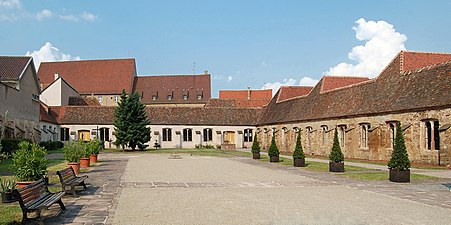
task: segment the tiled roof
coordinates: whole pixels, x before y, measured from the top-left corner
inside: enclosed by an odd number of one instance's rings
[[[265,90],[220,90],[219,93],[219,98],[222,99],[265,99],[270,100],[272,97],[272,89],[267,89]]]
[[[410,71],[422,68],[423,67],[441,63],[449,61],[451,61],[451,54],[449,53],[441,53],[423,52],[403,51],[400,53],[402,58],[401,67],[400,71],[407,72],[405,71]]]
[[[313,88],[314,87],[302,86],[283,86],[280,88],[280,92],[278,97],[278,101],[282,101],[293,98],[307,95]]]
[[[255,108],[262,107],[268,104],[270,100],[271,99],[223,99],[213,98],[204,106],[207,107],[224,107],[245,108]]]
[[[136,67],[134,59],[109,59],[105,60],[88,60],[76,61],[54,62],[42,62],[39,68],[38,74],[41,82],[46,86],[54,81],[54,74],[57,73],[62,77],[81,94],[120,94],[124,88],[128,92],[130,93],[134,76],[136,76]]]
[[[86,96],[79,97],[77,96],[70,96],[68,105],[73,106],[100,106],[100,103],[99,103],[97,98],[94,98]]]
[[[321,87],[321,91],[324,92],[340,88],[370,80],[369,78],[365,77],[357,77],[337,76],[323,76],[321,84],[323,85]]]
[[[142,97],[141,101],[145,104],[180,103],[184,104],[197,103],[207,103],[211,96],[211,89],[210,74],[203,74],[201,75],[177,75],[155,76],[137,76],[135,79],[133,91],[138,93]],[[172,100],[168,100],[168,95],[172,96]],[[187,95],[187,100],[184,99],[184,95]],[[199,94],[202,99],[197,99]],[[156,100],[153,100],[153,96],[155,96]]]
[[[0,56],[0,79],[3,80],[18,80],[24,71],[26,67],[32,59],[32,57],[28,56]]]
[[[260,122],[262,124],[271,124],[278,123],[328,119],[391,113],[396,112],[404,112],[451,107],[451,65],[451,61],[433,66],[414,72],[408,74],[400,73],[400,56],[398,55],[386,69],[376,79],[347,87],[337,89],[333,91],[324,92],[320,91],[323,86],[324,78],[317,84],[308,96],[285,101],[277,103],[276,99],[280,93],[279,91],[268,106],[267,106]]]
[[[48,108],[49,107],[44,104],[45,103],[41,103],[40,106],[40,121],[49,122],[47,123],[57,124],[56,117],[56,113]]]
[[[194,107],[147,107],[146,110],[151,124],[156,125],[222,125],[227,126],[240,125],[244,126],[249,125],[256,125],[259,120],[262,109],[258,108],[253,109],[233,108],[216,108]],[[89,124],[112,125],[114,120],[114,107],[110,107],[102,106],[98,107],[68,106],[64,106],[60,107],[52,107],[51,110],[57,115],[56,117],[59,124]]]

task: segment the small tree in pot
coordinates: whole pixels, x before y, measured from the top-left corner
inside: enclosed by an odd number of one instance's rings
[[[45,157],[47,153],[45,149],[36,144],[31,144],[28,142],[23,141],[19,143],[19,149],[12,154],[12,165],[15,175],[19,181],[18,184],[19,188],[23,187],[33,182],[42,178],[47,172],[47,161]]]
[[[2,182],[0,178],[0,190],[2,198],[2,202],[5,203],[9,203],[15,201],[15,200],[13,197],[13,190],[17,189],[17,185],[15,181],[13,180],[3,180]]]
[[[298,134],[295,149],[293,153],[293,166],[296,167],[305,167],[305,155],[303,151],[301,140],[301,133],[299,130]]]
[[[390,160],[388,163],[389,171],[389,180],[393,182],[410,182],[410,164],[403,134],[403,130],[401,128],[401,124],[398,122],[396,130],[396,136],[394,141],[394,145],[392,155]]]
[[[90,158],[91,153],[89,149],[88,143],[82,142],[80,142],[80,144],[82,147],[80,162],[80,167],[85,168],[89,167],[90,165]]]
[[[251,151],[253,155],[253,159],[260,159],[260,147],[257,136],[257,132],[254,137],[253,143],[252,145],[252,149]]]
[[[92,141],[91,140],[88,144],[88,150],[90,153],[90,157],[89,155],[90,161],[90,163],[96,163],[98,158],[98,154],[99,154],[102,148],[102,145],[100,141],[96,140]]]
[[[332,172],[344,172],[344,156],[341,150],[338,138],[338,134],[336,128],[334,134],[334,139],[332,148],[331,152],[329,156],[329,171]]]
[[[270,148],[269,149],[268,154],[270,158],[270,162],[279,162],[279,155],[280,153],[275,141],[275,135],[273,135],[271,142]]]
[[[68,166],[73,168],[74,172],[78,175],[80,172],[80,160],[82,156],[83,152],[83,148],[82,143],[76,142],[70,142],[65,145],[63,149],[65,160],[68,161]]]

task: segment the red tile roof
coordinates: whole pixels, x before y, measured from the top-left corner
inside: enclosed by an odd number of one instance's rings
[[[280,89],[279,98],[278,96],[278,101],[282,101],[293,98],[307,95],[313,88],[314,87],[304,86],[282,86]]]
[[[134,83],[133,92],[137,92],[142,97],[141,101],[145,104],[161,104],[170,103],[188,104],[197,103],[207,103],[211,97],[211,87],[210,74],[204,74],[200,75],[177,75],[155,76],[137,76]],[[168,100],[168,95],[172,96],[172,100]],[[203,98],[197,99],[199,94]],[[187,100],[184,99],[184,95],[187,95]],[[156,100],[153,100],[153,96],[155,96]]]
[[[101,106],[97,98],[93,98],[89,96],[84,96],[80,97],[76,96],[72,96],[68,98],[70,99],[69,100],[68,105],[73,106]]]
[[[0,56],[0,80],[18,80],[26,68],[27,65],[31,62],[32,62],[32,57],[28,56]]]
[[[41,81],[45,87],[54,80],[54,74],[57,73],[62,77],[81,94],[120,94],[124,88],[129,93],[131,90],[133,79],[136,75],[136,67],[134,59],[108,59],[106,60],[88,60],[76,61],[54,62],[42,62],[39,68],[38,74]]]
[[[50,110],[49,110],[48,106],[41,102],[40,107],[40,121],[49,122],[47,123],[57,124],[56,117],[56,113],[54,111]]]
[[[332,90],[356,84],[370,80],[369,78],[365,77],[357,77],[337,76],[323,76],[321,84],[322,84],[321,89],[322,92],[326,92]]]
[[[220,90],[219,93],[219,98],[222,99],[249,99],[247,98],[254,99],[265,99],[270,100],[272,97],[272,89],[268,89],[264,90]]]
[[[210,101],[204,106],[207,107],[224,107],[243,108],[255,108],[262,107],[268,104],[270,100],[271,99],[222,99],[216,98],[214,99],[210,99]]]
[[[405,72],[415,70],[424,67],[449,61],[451,61],[451,54],[449,53],[441,53],[419,52],[407,51],[403,51],[399,54],[401,54],[401,65],[400,71]]]

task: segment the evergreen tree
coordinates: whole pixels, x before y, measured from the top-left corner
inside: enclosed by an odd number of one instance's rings
[[[390,161],[388,162],[388,166],[390,169],[403,170],[407,170],[410,168],[410,164],[403,134],[403,130],[401,128],[401,124],[399,123],[398,122],[396,130],[396,134],[392,155]]]
[[[116,141],[113,143],[117,146],[120,146],[124,149],[127,143],[128,138],[127,131],[128,126],[127,121],[127,115],[126,115],[128,108],[128,97],[125,91],[126,90],[123,90],[118,103],[118,105],[115,109],[115,115],[114,126]]]
[[[275,141],[275,133],[272,138],[270,147],[268,153],[269,156],[279,156],[280,153]]]
[[[338,134],[336,128],[335,130],[333,144],[331,152],[329,156],[329,160],[332,162],[334,162],[339,163],[344,161],[344,156],[341,150],[338,138]]]
[[[255,134],[252,146],[252,151],[250,151],[254,154],[259,154],[260,152],[260,147],[257,136],[257,133],[255,133]]]
[[[293,153],[293,159],[304,159],[305,157],[305,155],[303,151],[301,139],[301,133],[299,130],[297,138],[296,143],[295,149]]]

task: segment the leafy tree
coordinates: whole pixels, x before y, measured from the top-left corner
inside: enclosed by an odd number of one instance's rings
[[[275,141],[275,133],[272,138],[270,147],[268,153],[269,156],[279,156],[280,153]]]
[[[407,170],[410,168],[410,164],[404,138],[403,131],[401,128],[401,124],[399,123],[398,122],[396,130],[396,134],[392,155],[390,161],[388,162],[388,166],[390,169],[403,170]]]
[[[257,133],[255,133],[255,134],[252,146],[252,151],[250,151],[254,154],[259,154],[260,152],[260,147],[257,136]]]
[[[147,127],[150,123],[147,116],[145,105],[140,102],[140,98],[137,92],[129,96],[126,95],[124,90],[121,95],[121,99],[117,106],[115,110],[115,117],[116,117],[114,122],[116,135],[116,140],[115,144],[123,147],[128,146],[134,151],[137,147],[142,150],[146,147],[145,143],[150,141],[150,129]]]
[[[303,151],[301,140],[301,133],[299,130],[297,138],[296,143],[295,149],[293,153],[293,159],[304,159],[305,157],[305,155]]]
[[[339,163],[344,161],[344,156],[341,150],[338,138],[338,134],[336,128],[334,134],[334,139],[332,148],[331,152],[329,156],[329,160],[332,162],[334,162]]]

